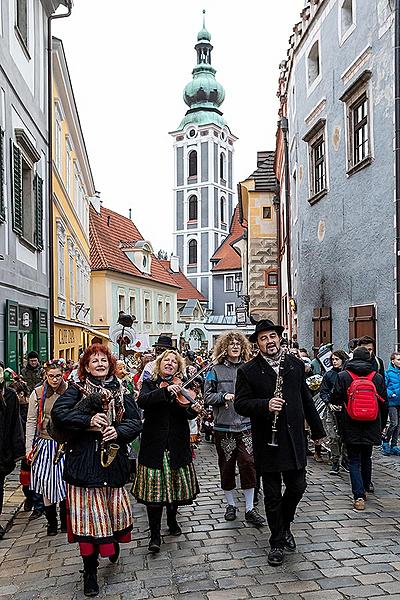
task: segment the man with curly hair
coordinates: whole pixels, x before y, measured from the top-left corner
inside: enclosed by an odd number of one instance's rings
[[[205,384],[204,395],[205,404],[213,406],[214,420],[214,438],[218,456],[222,490],[224,491],[227,505],[225,515],[226,521],[232,521],[236,519],[237,510],[234,492],[236,486],[235,477],[236,466],[238,467],[241,486],[244,493],[246,506],[245,513],[245,520],[256,527],[264,526],[265,520],[254,507],[254,489],[256,485],[256,474],[253,453],[250,418],[239,416],[234,407],[234,392],[238,367],[251,358],[251,345],[242,333],[233,331],[222,335],[218,338],[214,350],[214,358],[220,357],[217,364],[207,373]]]

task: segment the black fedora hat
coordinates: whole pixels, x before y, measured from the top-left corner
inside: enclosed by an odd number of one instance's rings
[[[275,331],[281,337],[284,330],[284,326],[274,324],[271,320],[267,319],[263,319],[257,322],[256,327],[254,333],[249,336],[249,341],[252,343],[257,343],[257,338],[259,333],[265,331]]]
[[[172,338],[166,335],[160,335],[158,339],[154,345],[153,343],[153,347],[162,347],[167,349],[168,348],[173,348],[172,339]]]

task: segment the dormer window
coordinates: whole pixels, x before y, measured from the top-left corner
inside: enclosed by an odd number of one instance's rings
[[[126,242],[121,242],[120,245],[123,251],[136,268],[142,273],[150,275],[151,273],[151,262],[153,253],[153,249],[150,243],[144,240],[140,240],[132,243]]]

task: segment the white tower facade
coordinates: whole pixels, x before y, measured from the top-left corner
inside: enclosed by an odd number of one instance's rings
[[[225,97],[224,89],[215,79],[215,70],[211,65],[211,37],[203,23],[203,29],[199,32],[195,49],[197,53],[197,64],[193,71],[193,79],[185,88],[184,99],[189,108],[177,130],[172,132],[174,152],[174,251],[179,258],[182,271],[209,301],[210,309],[212,296],[212,283],[210,258],[227,234],[236,202],[233,186],[233,168],[234,144],[237,139],[231,132],[225,121],[219,108]]]

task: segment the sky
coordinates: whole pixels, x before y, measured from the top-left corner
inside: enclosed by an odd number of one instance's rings
[[[234,183],[243,180],[255,170],[257,150],[274,150],[279,103],[276,94],[278,88],[279,64],[286,57],[289,37],[304,5],[304,0],[171,0],[112,0],[75,0],[70,18],[53,21],[53,35],[62,38],[96,188],[100,193],[104,205],[127,216],[131,207],[133,220],[145,239],[150,241],[155,251],[162,249],[172,253],[173,201],[173,160],[172,137],[167,133],[177,128],[187,109],[182,97],[184,87],[192,79],[191,72],[196,63],[195,45],[198,31],[202,28],[202,10],[206,9],[206,27],[211,34],[213,47],[212,62],[217,71],[216,78],[225,88],[226,97],[221,109],[230,129],[239,139],[235,144],[234,167]]]

